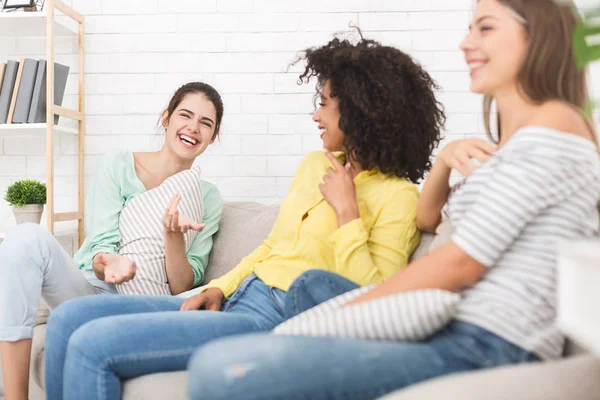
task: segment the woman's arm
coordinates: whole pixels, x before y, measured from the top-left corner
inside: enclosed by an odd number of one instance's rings
[[[76,257],[77,264],[90,265],[98,279],[105,280],[104,271],[107,262],[98,262],[103,258],[99,255],[113,255],[118,253],[118,244],[120,240],[120,236],[118,223],[119,215],[123,208],[124,200],[121,194],[119,179],[116,173],[115,169],[120,167],[114,153],[110,153],[104,157],[99,167],[87,193],[85,223],[87,235],[85,247],[90,251],[78,253],[79,257],[86,257],[86,259]],[[110,260],[116,259],[109,257]]]
[[[166,267],[166,272],[169,285],[172,294],[176,295],[189,290],[203,280],[204,271],[212,245],[212,235],[217,231],[222,211],[222,201],[218,191],[215,186],[207,188],[204,197],[205,212],[203,218],[203,224],[199,226],[200,230],[196,235],[186,254],[184,234],[177,230],[165,229],[164,235]]]
[[[173,295],[177,295],[191,289],[194,281],[194,274],[191,266],[186,257],[185,239],[183,232],[165,231],[164,235],[165,251],[165,261],[167,278],[170,290]]]
[[[218,231],[223,209],[223,202],[218,188],[214,185],[204,181],[201,181],[204,200],[204,208],[203,223],[205,226],[203,230],[197,233],[186,254],[187,260],[191,266],[194,277],[192,288],[200,285],[204,279],[205,271],[209,261],[209,257],[213,246],[213,236]]]
[[[443,161],[438,159],[434,164],[425,182],[417,205],[416,224],[419,229],[428,232],[434,232],[442,220],[442,216],[441,211],[448,198],[448,195],[450,190],[449,181],[451,170]]]
[[[489,157],[489,155],[495,151],[495,147],[486,141],[479,139],[467,139],[454,141],[442,149],[427,178],[420,197],[417,209],[417,227],[423,231],[434,232],[442,220],[442,216],[441,212],[444,205],[447,201],[450,189],[449,180],[452,169],[456,169],[465,177],[470,175],[477,167],[471,160],[475,159],[481,163],[485,163]]]
[[[203,230],[204,224],[199,223],[180,213],[177,208],[181,199],[181,195],[175,195],[168,206],[163,217],[163,232],[165,248],[165,266],[167,279],[171,293],[176,295],[190,289],[194,280],[194,274],[191,266],[186,257],[186,250],[184,234],[190,229],[199,232]]]
[[[367,301],[397,293],[414,290],[435,288],[458,292],[476,283],[487,270],[486,266],[477,261],[452,242],[415,261],[394,276],[366,294],[352,301],[348,305]]]

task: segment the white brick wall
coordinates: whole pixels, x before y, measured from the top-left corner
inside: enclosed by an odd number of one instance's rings
[[[410,53],[426,67],[441,86],[439,98],[445,106],[448,118],[445,142],[482,133],[480,97],[468,92],[469,77],[458,45],[464,36],[470,19],[473,0],[82,0],[67,1],[86,16],[86,87],[87,133],[85,148],[86,187],[103,153],[120,149],[147,150],[159,147],[162,139],[155,129],[161,111],[177,86],[191,80],[202,80],[212,84],[223,94],[226,109],[222,139],[210,147],[200,160],[206,179],[215,182],[227,200],[254,200],[268,203],[277,202],[285,195],[296,167],[302,155],[321,147],[316,128],[311,119],[313,84],[296,86],[297,75],[303,66],[288,67],[300,49],[326,43],[334,32],[347,31],[349,24],[359,24],[366,36],[400,48]],[[0,194],[12,182],[25,177],[45,179],[44,141],[0,137]],[[57,208],[63,212],[76,204],[76,144],[72,137],[57,140],[56,179]],[[0,38],[0,60],[24,56],[43,57],[44,40],[25,38]],[[69,63],[72,73],[64,105],[76,105],[76,59],[71,53],[76,47],[75,39],[57,39],[57,61]],[[9,208],[0,203],[0,225]]]

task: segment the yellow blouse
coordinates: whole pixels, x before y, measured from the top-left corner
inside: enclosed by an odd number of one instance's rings
[[[406,266],[409,258],[419,241],[419,234],[415,220],[419,192],[415,185],[403,178],[385,175],[375,170],[361,172],[354,178],[360,217],[338,228],[337,218],[333,209],[322,197],[319,187],[326,170],[333,165],[322,151],[309,153],[299,165],[288,194],[281,205],[278,217],[267,239],[256,249],[227,274],[210,282],[207,286],[220,288],[226,297],[232,296],[244,279],[253,273],[267,285],[286,291],[294,280],[305,271],[313,269],[327,270],[343,276],[360,285],[365,285],[382,282]]]

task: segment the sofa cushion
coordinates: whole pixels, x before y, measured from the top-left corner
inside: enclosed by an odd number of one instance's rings
[[[437,228],[433,239],[430,246],[429,245],[428,251],[434,251],[448,243],[451,239],[452,235],[454,231],[454,228],[450,220],[446,220],[439,224]]]
[[[600,396],[600,359],[588,355],[547,363],[537,363],[516,365],[458,374],[432,379],[380,398],[380,400],[398,400],[447,399],[476,400],[482,399],[491,400],[502,400],[506,399],[523,400],[563,400],[567,399],[588,400],[597,400]]]
[[[188,373],[183,370],[178,372],[160,373],[148,375],[133,379],[124,382],[122,389],[122,400],[145,400],[156,399],[183,400],[187,400],[187,383]]]
[[[224,207],[219,229],[215,236],[214,243],[204,281],[206,283],[225,274],[234,267],[246,256],[256,249],[267,237],[278,215],[279,206],[273,205],[266,205],[250,202],[229,202],[224,204]]]
[[[419,244],[411,256],[409,262],[416,260],[428,254],[431,243],[434,241],[435,235],[431,233],[422,232],[420,236],[420,240]]]

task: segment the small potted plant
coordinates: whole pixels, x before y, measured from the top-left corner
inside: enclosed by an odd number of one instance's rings
[[[46,185],[38,181],[27,179],[18,181],[8,187],[5,198],[5,201],[12,205],[16,223],[19,224],[26,222],[40,223],[44,204],[46,204]]]

